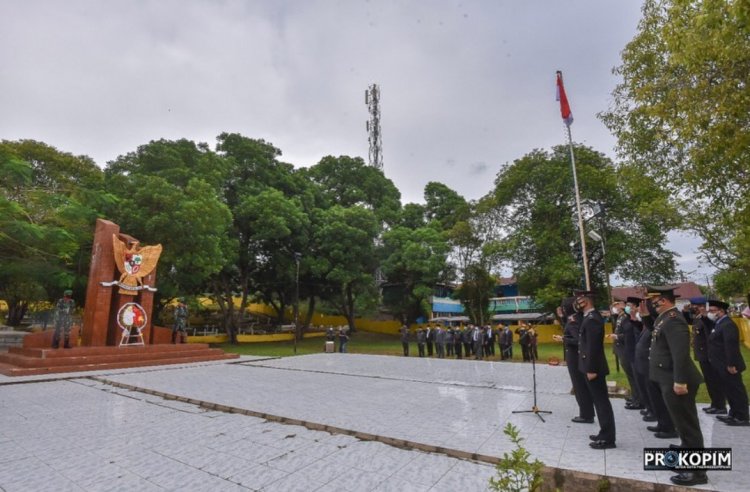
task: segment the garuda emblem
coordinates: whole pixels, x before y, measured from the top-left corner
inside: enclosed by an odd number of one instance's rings
[[[155,268],[158,262],[162,249],[161,245],[139,247],[139,242],[135,240],[131,241],[127,244],[123,241],[115,234],[113,234],[113,246],[115,262],[119,271],[121,272],[121,276],[117,282],[120,288],[119,293],[127,295],[137,295],[138,291],[146,288],[151,290],[155,290],[148,286],[144,286],[142,279],[150,274]]]

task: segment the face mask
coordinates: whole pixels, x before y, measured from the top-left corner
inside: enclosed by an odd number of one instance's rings
[[[642,321],[640,313],[636,313],[636,318],[638,321]]]
[[[612,307],[611,311],[613,315],[618,315],[620,312],[619,308],[615,307]]]
[[[708,312],[707,315],[708,319],[715,322],[718,317],[718,313],[710,312]]]
[[[657,318],[659,313],[656,310],[653,303],[649,300],[647,300],[646,305],[648,311],[653,320]]]
[[[630,306],[626,306],[624,309],[624,312],[629,315],[630,313],[631,315],[631,308]]]

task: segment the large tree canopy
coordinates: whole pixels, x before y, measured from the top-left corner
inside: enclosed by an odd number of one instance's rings
[[[518,160],[498,173],[495,184],[494,203],[497,217],[507,234],[497,245],[502,255],[509,260],[522,291],[533,293],[548,307],[554,307],[571,289],[583,286],[581,260],[576,255],[576,244],[580,245],[573,183],[568,146],[557,146],[550,152],[536,150]],[[606,261],[610,271],[624,279],[657,282],[671,279],[674,274],[673,252],[664,249],[666,232],[674,226],[676,217],[656,185],[637,181],[627,173],[620,173],[608,158],[588,147],[576,146],[575,151],[579,186],[582,200],[602,205],[605,215],[590,219],[585,230],[596,230],[606,241]],[[590,271],[593,285],[604,295],[605,287],[602,250],[601,245],[587,238]]]
[[[750,4],[745,1],[646,0],[637,34],[622,52],[622,64],[614,70],[623,79],[614,91],[613,107],[599,116],[618,138],[619,151],[635,174],[654,181],[671,193],[671,198],[683,213],[687,224],[704,239],[702,252],[713,265],[729,270],[739,269],[750,279],[750,204],[746,198],[750,180],[750,89],[747,79],[750,68]],[[743,288],[750,288],[750,280],[746,280]]]
[[[97,207],[106,202],[111,201],[111,197],[102,191],[102,173],[89,157],[69,155],[43,143],[29,140],[15,142],[3,141],[0,145],[0,297],[7,302],[9,309],[7,320],[9,325],[19,325],[31,301],[55,299],[65,288],[73,288],[79,302],[85,287],[92,233]]]

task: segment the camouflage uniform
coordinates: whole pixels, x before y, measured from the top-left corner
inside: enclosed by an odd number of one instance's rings
[[[73,293],[66,290],[65,296],[57,301],[54,313],[54,319],[55,329],[52,342],[52,348],[59,348],[60,336],[62,331],[64,341],[64,348],[71,348],[69,339],[72,322],[73,313],[75,309],[75,301],[69,297]]]
[[[177,334],[180,332],[184,335],[188,334],[187,333],[188,320],[189,314],[187,306],[182,301],[175,307],[174,316],[174,320],[172,332],[172,343],[176,343]]]

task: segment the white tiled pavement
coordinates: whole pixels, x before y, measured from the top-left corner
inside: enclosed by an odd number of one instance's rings
[[[208,411],[190,404],[165,400],[139,392],[130,392],[87,379],[0,386],[0,486],[8,490],[220,490],[228,489],[299,490],[483,490],[494,471],[490,466],[434,454],[428,454],[282,424],[271,423],[252,417]],[[635,411],[624,410],[622,400],[612,399],[618,429],[617,449],[596,452],[588,447],[588,434],[597,432],[596,424],[571,424],[576,411],[565,368],[538,365],[539,408],[552,411],[543,424],[535,415],[511,413],[532,408],[531,369],[528,364],[444,360],[346,354],[320,354],[307,356],[138,371],[101,376],[105,380],[223,405],[498,457],[512,447],[501,430],[508,420],[520,428],[527,448],[547,465],[668,484],[669,472],[643,472],[642,449],[677,443],[655,439]],[[707,446],[734,448],[734,472],[709,472],[710,484],[706,488],[731,491],[746,490],[741,471],[750,469],[750,428],[730,428],[699,412]],[[62,486],[49,486],[58,479]]]

